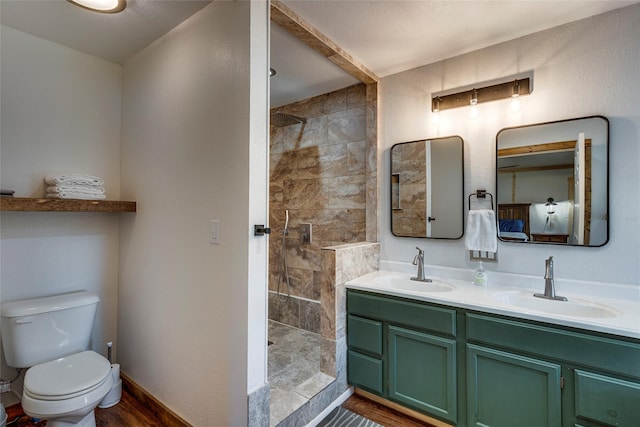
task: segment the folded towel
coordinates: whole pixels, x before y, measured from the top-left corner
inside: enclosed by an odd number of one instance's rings
[[[481,251],[494,253],[497,252],[497,234],[495,214],[493,210],[487,209],[480,209],[478,210],[470,210],[468,214],[465,243],[467,249],[473,251]]]
[[[77,185],[57,185],[55,186],[50,186],[46,188],[47,193],[77,192],[80,192],[90,194],[104,194],[105,190],[103,186]]]
[[[107,197],[103,194],[97,194],[78,192],[62,192],[58,193],[47,193],[47,198],[71,199],[95,200],[105,199]]]
[[[49,175],[44,178],[45,182],[49,185],[84,185],[103,186],[104,182],[101,178],[89,175],[81,174],[63,174],[61,175]]]

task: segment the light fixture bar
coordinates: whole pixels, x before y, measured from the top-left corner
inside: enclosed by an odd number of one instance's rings
[[[470,99],[477,99],[477,104],[496,100],[513,98],[514,88],[519,96],[529,95],[531,93],[530,86],[530,78],[527,77],[489,86],[476,88],[461,92],[445,95],[440,95],[432,97],[432,111],[436,111],[435,107],[438,106],[438,111],[465,106],[470,106]]]

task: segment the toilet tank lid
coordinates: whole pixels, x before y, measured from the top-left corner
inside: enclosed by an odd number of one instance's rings
[[[2,317],[16,317],[33,315],[48,312],[63,310],[71,308],[99,303],[99,298],[97,294],[87,291],[77,291],[73,292],[44,297],[14,301],[1,304],[0,311]]]

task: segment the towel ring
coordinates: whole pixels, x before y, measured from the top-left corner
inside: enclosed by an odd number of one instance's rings
[[[469,194],[468,199],[468,209],[471,210],[471,200],[472,196],[475,196],[477,200],[478,199],[486,199],[487,194],[490,198],[491,204],[491,209],[494,210],[494,204],[493,195],[485,190],[476,190],[476,192],[474,193]]]

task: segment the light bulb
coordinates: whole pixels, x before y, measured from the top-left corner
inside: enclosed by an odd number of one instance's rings
[[[518,112],[520,109],[520,100],[519,95],[515,94],[514,94],[511,99],[511,110],[514,112]]]
[[[440,113],[437,111],[432,114],[432,124],[437,125],[440,123]]]

